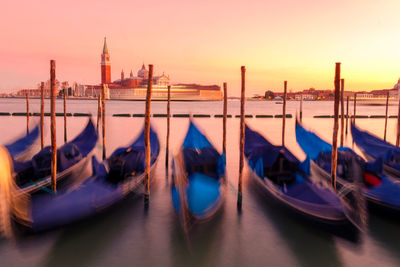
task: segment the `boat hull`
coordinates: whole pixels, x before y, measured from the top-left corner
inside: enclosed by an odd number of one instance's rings
[[[393,214],[394,214],[398,213],[400,216],[400,208],[396,206],[386,204],[378,199],[364,193],[363,195],[364,195],[368,205],[368,208],[372,211],[376,211],[379,209],[384,210]],[[331,177],[329,173],[328,173],[320,167],[313,161],[311,161],[311,171],[315,173],[318,173],[325,181],[325,183],[330,183],[331,179]],[[345,182],[342,178],[338,177],[337,176],[336,183],[337,189],[340,190],[345,186],[346,186],[350,183],[346,181]]]

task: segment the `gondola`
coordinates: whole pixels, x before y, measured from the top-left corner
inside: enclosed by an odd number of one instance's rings
[[[333,229],[346,225],[351,227],[352,223],[349,219],[347,215],[349,211],[345,204],[341,200],[330,188],[316,183],[310,178],[308,166],[307,162],[301,162],[284,146],[276,146],[272,144],[259,133],[251,129],[246,124],[245,131],[245,149],[244,153],[251,170],[251,180],[256,188],[260,191],[266,194],[268,198],[273,200],[288,210],[307,219],[317,222]]]
[[[35,145],[38,141],[39,133],[39,125],[38,125],[34,127],[34,129],[24,136],[9,144],[5,145],[5,147],[9,152],[13,160],[18,161],[25,161],[29,159],[31,157],[34,150]]]
[[[212,218],[222,207],[224,200],[226,182],[225,181],[225,155],[218,152],[209,141],[206,137],[196,126],[191,120],[190,125],[179,153],[173,160],[173,169],[171,191],[173,207],[179,218],[185,230],[191,228],[194,224],[203,222]]]
[[[379,138],[372,134],[357,127],[352,123],[351,128],[352,136],[354,141],[361,150],[368,160],[375,160],[382,159],[383,161],[384,170],[389,174],[397,178],[400,178],[400,148],[393,145]]]
[[[145,154],[144,129],[134,142],[128,146],[116,149],[109,158],[102,163],[98,163],[94,156],[92,161],[93,171],[92,175],[86,179],[78,186],[58,191],[57,194],[41,194],[33,195],[25,206],[25,210],[20,211],[21,214],[27,214],[28,218],[18,218],[16,214],[13,215],[18,230],[24,232],[35,233],[75,222],[87,218],[103,211],[119,202],[129,194],[142,187],[145,176],[144,172],[145,158]],[[157,134],[150,128],[151,166],[151,172],[154,168],[158,157],[160,148]]]
[[[83,176],[79,174],[83,174],[90,160],[95,148],[98,138],[95,127],[91,119],[90,119],[82,132],[74,139],[60,147],[57,151],[57,182],[60,187],[67,186],[75,182]],[[40,151],[29,160],[25,161],[13,161],[15,181],[21,193],[33,193],[43,189],[45,192],[51,183],[51,158],[50,145]],[[11,155],[13,150],[8,150]],[[69,179],[71,177],[74,179]]]
[[[338,147],[337,174],[337,181],[336,179],[337,188],[342,194],[351,189],[354,181],[359,178],[362,194],[366,199],[369,207],[375,210],[382,211],[397,216],[400,212],[400,185],[387,178],[383,173],[381,158],[374,162],[366,162],[351,149],[346,147]],[[314,133],[305,129],[300,123],[296,123],[296,139],[302,149],[311,160],[311,169],[315,172],[321,174],[327,181],[330,180],[332,146],[328,143],[324,141]],[[359,168],[359,173],[358,178],[352,175],[351,169]]]

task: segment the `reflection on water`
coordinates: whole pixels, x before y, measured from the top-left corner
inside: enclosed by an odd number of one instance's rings
[[[247,185],[245,176],[242,214],[236,210],[238,167],[239,158],[238,151],[239,118],[228,119],[227,156],[227,175],[228,183],[224,210],[218,217],[204,225],[198,225],[185,237],[171,204],[169,182],[165,172],[165,152],[166,118],[152,118],[152,122],[160,137],[161,149],[160,156],[151,190],[149,210],[145,213],[142,197],[129,196],[118,206],[88,220],[41,235],[29,237],[16,243],[0,239],[0,257],[2,266],[96,266],[189,266],[241,266],[374,266],[379,265],[398,266],[400,262],[399,245],[400,231],[398,223],[371,215],[370,231],[362,237],[363,242],[354,247],[342,239],[302,222],[300,223],[259,196]],[[107,154],[133,140],[143,127],[143,118],[118,118],[109,116],[114,113],[144,113],[144,102],[107,101]],[[314,114],[332,114],[332,102],[303,102],[303,121],[305,126],[313,129],[328,141],[332,138],[332,119],[313,119]],[[172,113],[199,113],[222,114],[222,102],[173,102],[171,107]],[[25,117],[0,117],[0,143],[6,143],[25,132]],[[281,119],[247,119],[248,124],[276,144],[281,143]],[[218,149],[222,150],[222,118],[196,118],[197,125],[206,132],[210,140]],[[170,155],[175,153],[180,146],[188,126],[188,118],[171,118]],[[282,106],[270,102],[248,102],[245,110],[250,114],[280,114]],[[304,160],[304,155],[296,142],[294,132],[294,119],[288,119],[285,143],[297,157]],[[68,112],[97,112],[97,101],[68,101]],[[383,137],[384,119],[359,119],[356,124]],[[0,100],[0,111],[15,112],[25,110],[24,100]],[[70,138],[78,134],[86,124],[86,118],[70,117],[68,121],[68,134]],[[384,114],[385,107],[371,107],[363,106],[358,108],[357,114]],[[63,117],[57,117],[57,143],[63,144]],[[396,119],[390,119],[388,123],[388,140],[394,143]],[[155,102],[152,106],[152,113],[166,113],[166,102]],[[229,114],[239,114],[239,101],[230,101],[228,109]],[[288,101],[288,113],[295,114],[299,103]],[[31,112],[39,112],[39,101],[31,100]],[[397,107],[391,106],[388,113],[396,115]],[[345,143],[351,146],[351,135],[347,135]],[[101,157],[101,146],[97,147],[97,158]],[[49,130],[46,136],[46,144],[49,144]],[[46,128],[50,119],[46,116]],[[56,107],[62,111],[62,104]]]

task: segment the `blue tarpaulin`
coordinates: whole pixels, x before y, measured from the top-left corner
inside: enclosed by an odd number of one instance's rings
[[[245,144],[244,153],[248,160],[257,163],[260,158],[262,158],[263,164],[264,167],[268,167],[273,165],[280,154],[281,154],[289,161],[293,163],[299,163],[299,161],[286,147],[280,146],[275,146],[273,145],[257,132],[251,130],[246,124],[245,129]]]
[[[400,148],[393,145],[381,139],[366,131],[361,130],[353,124],[351,126],[351,130],[354,142],[367,154],[376,159],[380,158],[387,164],[395,169],[400,170]]]

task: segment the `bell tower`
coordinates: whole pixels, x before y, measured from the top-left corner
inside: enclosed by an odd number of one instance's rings
[[[110,57],[106,41],[106,37],[105,36],[104,41],[103,52],[101,56],[101,83],[103,84],[107,84],[111,83],[111,68]]]

